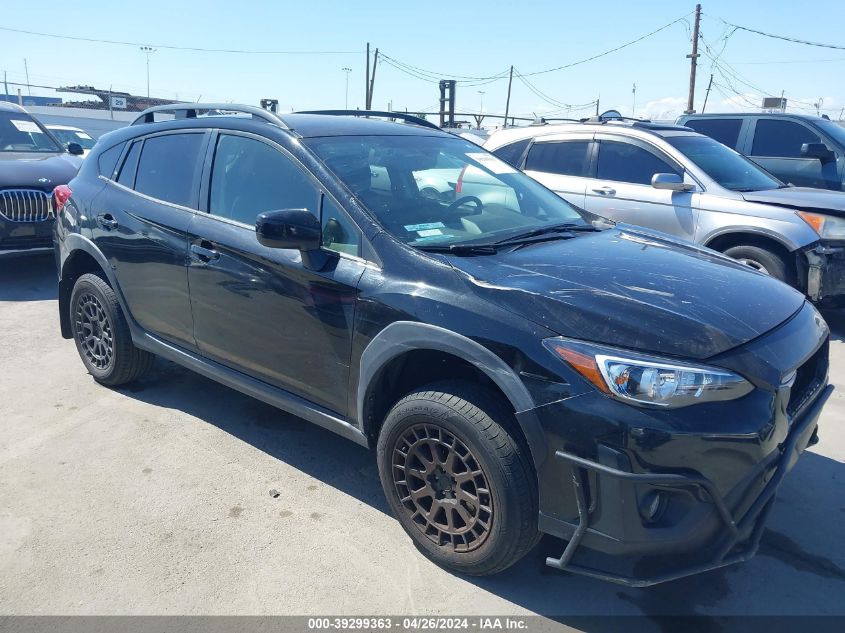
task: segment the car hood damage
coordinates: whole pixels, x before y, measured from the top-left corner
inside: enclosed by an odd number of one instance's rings
[[[777,206],[799,210],[814,211],[841,217],[845,217],[845,193],[827,190],[799,187],[790,187],[788,188],[751,192],[742,192],[742,196],[746,201]]]
[[[612,229],[567,240],[549,241],[490,256],[463,257],[449,256],[450,263],[478,295],[561,335],[626,348],[687,358],[704,359],[737,347],[770,331],[796,313],[804,303],[804,296],[785,284],[750,269],[722,255],[666,235],[620,224]]]

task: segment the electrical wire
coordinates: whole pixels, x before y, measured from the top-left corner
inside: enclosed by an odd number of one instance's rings
[[[822,43],[791,37],[774,34],[731,23],[721,18],[714,16],[728,26],[744,31],[766,37],[794,43],[830,49],[841,50],[845,50],[845,46]]]
[[[159,44],[152,44],[141,42],[133,42],[80,37],[79,36],[63,35],[32,31],[7,27],[0,27],[1,31],[59,39],[112,45],[135,46],[149,46],[160,49],[199,52],[263,55],[325,55],[358,54],[362,51],[345,51],[329,50],[307,51],[259,50],[237,49],[224,49],[193,47]]]

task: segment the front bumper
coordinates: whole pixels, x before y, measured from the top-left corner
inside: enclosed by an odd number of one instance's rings
[[[52,238],[54,221],[51,219],[32,222],[12,222],[0,216],[0,252],[29,251],[51,249],[53,242]]]
[[[800,268],[806,268],[801,275],[806,278],[806,289],[807,295],[811,300],[818,302],[824,299],[840,298],[845,296],[845,243],[839,242],[822,242],[813,248],[803,252],[807,262],[799,262]]]
[[[560,450],[555,453],[556,458],[572,465],[572,483],[578,508],[578,524],[560,558],[547,558],[546,564],[561,570],[635,587],[649,586],[748,560],[756,553],[767,515],[773,504],[778,487],[805,448],[817,442],[817,422],[822,409],[833,390],[833,386],[827,385],[793,426],[772,466],[770,477],[762,491],[741,514],[731,513],[727,500],[719,494],[713,482],[700,475],[672,473],[631,473]],[[691,563],[674,561],[665,570],[649,575],[625,575],[573,562],[590,530],[591,505],[588,501],[588,490],[591,485],[587,471],[596,475],[593,486],[600,489],[604,481],[612,480],[620,486],[610,486],[614,493],[622,492],[621,499],[635,498],[637,486],[647,486],[653,489],[694,491],[701,501],[713,507],[723,529],[716,530],[715,537],[701,545]],[[616,542],[613,549],[622,553],[626,548],[624,542]]]

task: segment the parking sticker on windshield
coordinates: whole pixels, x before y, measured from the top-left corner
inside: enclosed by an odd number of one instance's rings
[[[443,231],[438,228],[431,229],[421,230],[417,231],[417,235],[421,237],[427,237],[438,236],[443,235]]]
[[[432,222],[430,223],[425,223],[409,225],[404,225],[404,230],[411,232],[418,232],[427,230],[432,229],[440,229],[445,228],[445,224],[441,222]]]
[[[42,133],[41,129],[34,122],[25,120],[14,120],[9,120],[15,127],[18,131],[28,133]]]
[[[470,153],[466,153],[465,155],[488,169],[496,174],[515,173],[517,170],[495,156],[487,153],[479,152],[474,152]]]

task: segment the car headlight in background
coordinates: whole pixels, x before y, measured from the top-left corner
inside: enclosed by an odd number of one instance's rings
[[[564,338],[552,338],[543,342],[546,348],[558,355],[601,391],[615,398],[633,405],[666,408],[678,408],[700,403],[730,400],[742,397],[753,390],[753,386],[741,376],[724,369],[680,363],[664,359],[654,358],[634,352],[627,353]]]
[[[800,217],[817,232],[822,239],[839,240],[845,240],[845,218],[841,218],[828,215],[821,214],[802,211],[798,211],[797,214]]]

